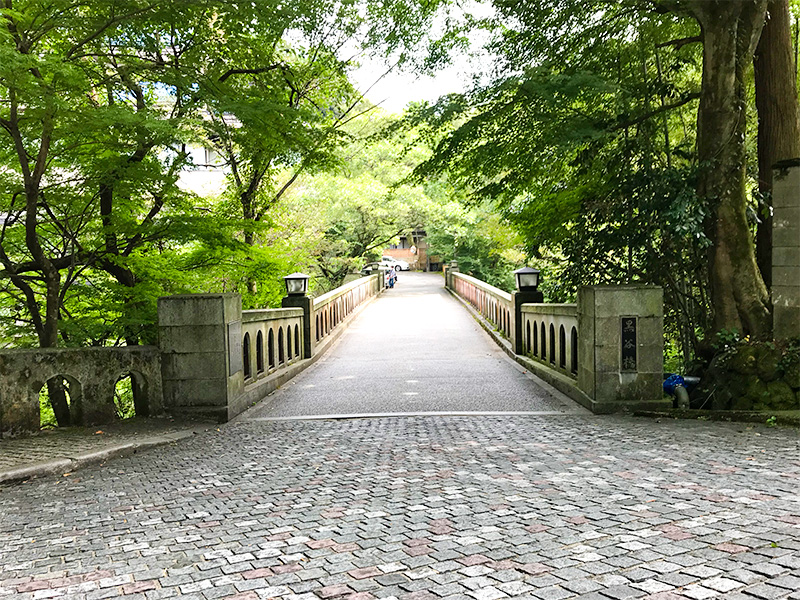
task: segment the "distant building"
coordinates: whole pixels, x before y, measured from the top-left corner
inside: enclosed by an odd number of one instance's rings
[[[194,166],[190,169],[183,169],[179,175],[178,184],[181,189],[194,193],[202,197],[213,197],[219,195],[224,189],[226,182],[227,170],[223,158],[212,148],[193,144],[185,146]]]
[[[383,255],[408,262],[411,270],[434,271],[442,270],[440,256],[429,256],[425,230],[420,229],[416,229],[406,235],[400,236],[397,244],[393,244],[383,250]]]

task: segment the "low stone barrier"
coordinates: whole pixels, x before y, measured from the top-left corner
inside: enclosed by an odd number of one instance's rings
[[[382,275],[371,275],[347,284],[320,297],[286,296],[283,308],[243,311],[239,294],[192,294],[159,298],[159,346],[0,350],[0,436],[34,432],[40,429],[39,393],[48,380],[60,375],[69,384],[70,414],[73,425],[91,425],[108,423],[116,419],[114,395],[117,380],[129,374],[133,380],[136,415],[143,416],[169,413],[227,421],[270,393],[310,364],[337,336],[346,322],[369,300],[382,291]]]
[[[96,425],[112,422],[116,417],[116,409],[113,399],[117,380],[130,374],[137,389],[136,412],[143,415],[163,413],[163,404],[160,353],[158,348],[149,346],[135,347],[40,349],[22,349],[0,350],[0,435],[12,435],[39,430],[40,424],[39,395],[42,388],[50,379],[61,375],[69,384],[70,416],[74,425]]]
[[[520,303],[519,292],[509,294],[454,269],[447,269],[446,285],[450,291],[476,310],[504,340],[501,345],[522,365],[573,399],[596,413],[662,409],[671,407],[671,401],[664,399],[662,390],[663,368],[663,291],[657,286],[586,286],[578,290],[578,304]]]

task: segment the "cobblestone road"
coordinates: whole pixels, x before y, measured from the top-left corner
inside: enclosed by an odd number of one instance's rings
[[[569,415],[528,417],[431,417],[235,423],[195,436],[168,451],[150,452],[64,477],[51,477],[0,488],[0,598],[159,598],[314,599],[491,600],[508,597],[548,599],[675,598],[744,600],[800,597],[800,455],[797,431],[728,424]]]

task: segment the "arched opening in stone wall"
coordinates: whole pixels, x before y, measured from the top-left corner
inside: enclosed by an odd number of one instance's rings
[[[526,321],[526,331],[524,347],[524,353],[527,354],[531,351],[531,328],[530,321]]]
[[[533,355],[538,357],[538,333],[537,335],[538,328],[537,321],[533,321]]]
[[[270,329],[268,335],[268,361],[269,369],[275,369],[275,343],[274,334],[272,329]]]
[[[283,327],[280,327],[278,333],[278,363],[282,365],[285,361],[285,349],[284,340]]]
[[[257,373],[262,373],[264,370],[264,352],[263,335],[262,331],[258,331],[257,335],[256,346],[256,361]]]
[[[292,328],[290,324],[286,329],[287,341],[286,347],[287,349],[287,361],[291,361],[293,354],[292,349],[293,351],[292,342]]]
[[[576,327],[572,327],[571,332],[571,372],[576,375],[578,371],[578,335]]]
[[[47,380],[38,390],[39,406],[39,417],[40,427],[64,427],[82,422],[82,414],[80,401],[81,395],[81,384],[75,379],[67,375],[59,374]]]
[[[249,333],[245,333],[242,346],[243,358],[243,362],[244,378],[247,379],[252,376],[250,361],[251,355],[251,342],[250,338]]]
[[[131,371],[120,376],[115,385],[113,401],[114,403],[116,417],[120,419],[128,419],[136,416],[141,417],[150,416],[147,380],[141,373]]]
[[[298,325],[295,325],[295,336],[294,340],[295,348],[295,353],[294,351],[295,356],[299,356],[300,352],[300,346],[299,329]]]
[[[540,333],[541,353],[541,359],[544,360],[546,359],[547,350],[546,349],[546,327],[544,321],[540,325],[540,329],[541,335]]]
[[[550,338],[549,341],[550,345],[549,348],[550,356],[550,360],[551,364],[556,365],[556,348],[555,329],[554,324],[550,323],[549,334]]]
[[[567,361],[566,354],[566,336],[565,329],[563,325],[561,325],[559,331],[559,366],[562,368],[566,368]]]

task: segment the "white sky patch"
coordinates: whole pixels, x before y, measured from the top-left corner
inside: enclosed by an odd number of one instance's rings
[[[485,31],[475,31],[470,34],[470,48],[465,52],[455,50],[451,56],[451,64],[433,74],[423,75],[394,68],[384,75],[391,65],[390,59],[382,60],[378,57],[360,56],[359,61],[362,65],[350,74],[355,85],[373,103],[392,113],[400,113],[410,102],[419,101],[435,102],[439,97],[451,93],[461,93],[467,91],[472,85],[474,78],[485,72],[485,63],[489,58],[482,49],[489,36]],[[471,2],[468,8],[472,14],[487,19],[495,13],[492,6],[477,2]],[[433,36],[441,34],[444,24],[440,18],[433,28]]]

